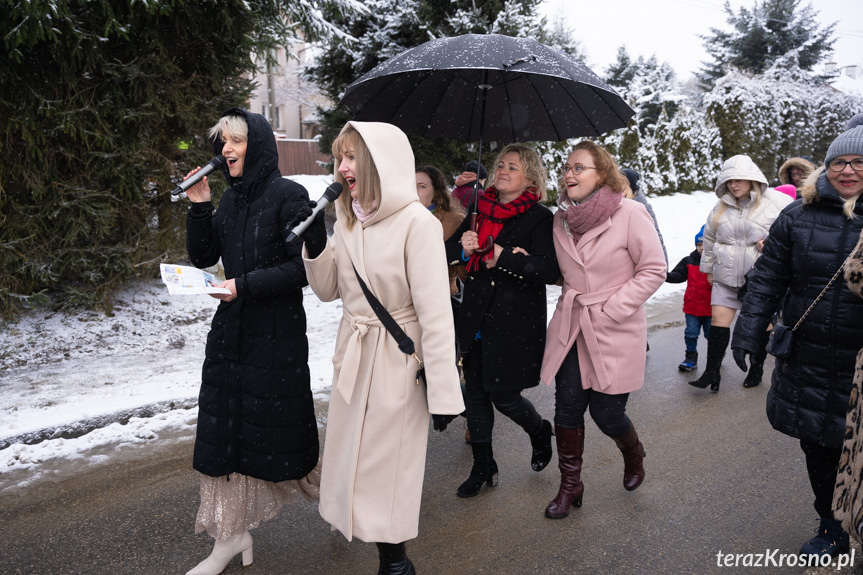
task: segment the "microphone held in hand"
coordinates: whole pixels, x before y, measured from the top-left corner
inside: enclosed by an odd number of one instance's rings
[[[204,177],[219,169],[225,165],[225,158],[221,154],[211,159],[209,163],[200,170],[181,183],[171,192],[174,197],[184,192],[189,188],[201,181]]]
[[[326,206],[335,200],[342,192],[343,187],[341,183],[333,182],[326,190],[313,209],[308,217],[291,228],[290,232],[286,240],[288,244],[294,243],[298,238],[310,225],[320,211],[324,210]]]

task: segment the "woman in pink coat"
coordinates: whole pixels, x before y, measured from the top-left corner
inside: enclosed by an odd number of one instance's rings
[[[548,328],[541,377],[544,382],[556,381],[555,431],[561,479],[559,492],[545,510],[546,516],[553,519],[566,517],[571,506],[580,507],[584,488],[580,476],[584,443],[584,413],[589,407],[591,416],[601,431],[613,439],[622,453],[625,465],[623,483],[626,490],[635,490],[645,478],[642,460],[645,453],[634,427],[625,412],[628,395],[643,386],[646,353],[646,319],[643,304],[665,280],[667,268],[663,250],[652,219],[642,204],[622,197],[627,182],[607,150],[584,140],[575,147],[563,168],[558,212],[554,215],[553,238],[563,283],[562,292]]]

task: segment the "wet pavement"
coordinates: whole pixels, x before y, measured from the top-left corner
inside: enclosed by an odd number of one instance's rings
[[[622,459],[613,442],[588,421],[582,478],[585,484],[584,505],[562,520],[547,520],[542,512],[558,488],[556,459],[540,474],[530,470],[530,441],[520,429],[502,415],[497,417],[494,442],[501,483],[468,500],[455,497],[455,489],[470,474],[471,458],[460,417],[444,433],[430,432],[419,538],[408,543],[408,552],[421,575],[611,574],[792,573],[836,573],[836,568],[809,569],[770,564],[760,569],[741,565],[763,553],[796,554],[817,524],[803,459],[797,441],[772,430],[764,414],[768,381],[750,390],[741,386],[744,377],[727,354],[723,367],[723,382],[718,395],[686,385],[696,374],[680,374],[676,367],[683,357],[683,320],[678,297],[649,308],[649,346],[645,389],[631,395],[628,411],[647,449],[645,483],[633,493],[622,489]],[[7,574],[183,574],[210,552],[212,539],[192,532],[198,500],[198,477],[191,467],[191,437],[174,444],[154,447],[146,458],[127,458],[94,471],[69,474],[58,468],[51,478],[4,496],[0,504],[0,572]],[[321,520],[313,503],[304,502],[284,508],[277,517],[252,531],[256,563],[243,569],[237,557],[224,572],[247,575],[375,573],[378,567],[375,546],[356,540],[350,543]],[[543,386],[525,392],[545,417],[553,417],[554,390]],[[741,554],[738,567],[719,567],[717,553]],[[863,564],[860,547],[855,546],[855,565]],[[706,349],[704,339],[700,342],[701,368]]]

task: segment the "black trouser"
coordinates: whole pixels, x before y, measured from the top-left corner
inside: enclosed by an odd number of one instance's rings
[[[589,389],[583,390],[576,345],[573,345],[563,362],[556,378],[555,405],[555,425],[568,428],[576,428],[584,425],[584,413],[589,408],[592,419],[604,434],[615,439],[624,437],[631,427],[631,423],[625,412],[629,393],[612,395]]]
[[[806,458],[807,471],[815,498],[814,507],[820,518],[833,519],[832,507],[833,495],[842,449],[841,447],[835,448],[826,447],[816,443],[801,439],[800,444]]]
[[[466,415],[472,443],[487,443],[491,441],[494,418],[494,408],[511,419],[531,435],[538,433],[542,426],[542,419],[530,401],[522,397],[520,391],[485,392],[483,383],[482,348],[481,340],[477,340],[471,346],[463,361],[463,373],[466,386],[465,395]]]

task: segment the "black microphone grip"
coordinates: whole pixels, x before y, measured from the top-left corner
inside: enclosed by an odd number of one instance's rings
[[[310,216],[292,228],[286,239],[287,244],[294,243],[298,238],[310,225],[319,212],[323,210],[342,193],[343,185],[337,182],[333,182],[326,190],[313,209]]]
[[[175,196],[179,195],[202,180],[206,176],[225,165],[225,157],[219,154],[212,159],[200,170],[182,182],[172,191],[172,195]]]

